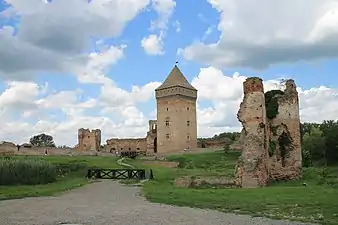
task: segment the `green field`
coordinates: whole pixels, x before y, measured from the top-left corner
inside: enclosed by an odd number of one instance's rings
[[[91,181],[85,178],[87,166],[88,167],[119,168],[120,166],[116,164],[116,157],[85,156],[22,156],[14,156],[10,158],[21,159],[26,159],[24,158],[33,159],[40,158],[40,159],[48,161],[60,166],[69,165],[82,165],[81,169],[69,173],[65,176],[61,177],[56,182],[43,185],[29,185],[7,186],[0,186],[0,200],[10,199],[17,198],[39,196],[44,196],[53,195],[63,191],[69,190],[74,188],[82,186],[90,182]]]
[[[221,188],[211,187],[194,189],[173,187],[173,178],[188,175],[194,176],[201,175],[218,176],[216,175],[229,176],[233,175],[236,162],[240,152],[229,152],[226,156],[222,150],[217,152],[207,153],[195,155],[191,154],[169,157],[169,160],[181,162],[181,168],[175,168],[153,167],[155,176],[155,180],[144,184],[143,189],[144,194],[147,199],[153,202],[201,208],[208,208],[222,211],[281,219],[285,219],[319,223],[324,224],[338,224],[338,168],[304,168],[304,176],[302,180],[289,182],[275,183],[266,188],[250,189]],[[134,164],[141,167],[141,161],[137,161]],[[304,182],[308,186],[303,186]],[[144,164],[142,167],[148,167]]]
[[[143,193],[146,198],[154,202],[193,207],[214,209],[226,212],[233,212],[280,219],[286,219],[319,223],[324,224],[338,224],[338,168],[334,167],[328,168],[304,168],[304,176],[302,180],[282,183],[272,183],[269,187],[254,189],[238,189],[232,188],[224,189],[216,187],[184,188],[173,187],[173,182],[176,177],[187,176],[224,176],[229,177],[233,176],[235,164],[240,153],[232,151],[225,155],[223,151],[209,152],[211,153],[178,155],[169,156],[168,160],[180,162],[179,168],[171,168],[146,164],[140,159],[125,161],[139,168],[154,169],[155,180],[143,183]],[[44,185],[26,186],[0,186],[0,199],[4,199],[31,196],[50,195],[89,183],[84,177],[86,171],[82,169],[68,174],[54,183]],[[89,167],[118,168],[115,157],[81,156],[42,156],[41,158],[56,164],[80,164]],[[125,184],[133,184],[135,181],[124,181]]]

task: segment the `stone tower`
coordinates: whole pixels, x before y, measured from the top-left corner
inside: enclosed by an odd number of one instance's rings
[[[91,131],[88,129],[80,128],[78,131],[78,150],[85,151],[100,151],[101,139],[101,131],[100,129],[96,129]]]
[[[266,147],[267,143],[266,136],[266,115],[264,91],[262,80],[257,77],[252,77],[247,79],[243,84],[244,94],[244,98],[240,106],[237,116],[240,122],[242,123],[244,131],[243,146],[242,154],[239,160],[237,170],[237,185],[245,188],[260,187],[267,186],[269,178],[268,171],[268,165],[267,161],[268,155]]]
[[[197,128],[196,107],[197,91],[187,80],[179,69],[176,64],[162,85],[155,90],[157,105],[157,153],[177,152],[186,149],[197,149]]]
[[[302,164],[301,145],[300,124],[299,105],[298,94],[294,80],[286,80],[284,94],[277,97],[278,101],[278,113],[275,118],[268,120],[270,132],[270,143],[275,143],[274,155],[270,157],[270,175],[273,180],[294,180],[302,178]],[[288,141],[282,141],[282,137],[287,137]]]

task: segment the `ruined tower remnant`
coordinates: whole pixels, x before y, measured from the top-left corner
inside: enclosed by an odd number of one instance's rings
[[[263,84],[261,78],[253,77],[248,79],[243,83],[244,91],[244,98],[240,106],[237,116],[240,122],[242,123],[244,132],[242,156],[241,154],[237,167],[236,181],[237,185],[246,188],[267,186],[269,179],[267,161],[268,156],[266,148],[266,120],[265,105]]]
[[[149,120],[149,127],[146,138],[147,146],[147,147],[146,151],[149,153],[157,153],[157,120]]]
[[[276,95],[270,94],[270,101],[266,104],[271,104],[272,109],[276,110],[268,120],[268,128],[270,132],[269,139],[269,145],[270,177],[275,180],[292,180],[301,178],[302,174],[302,166],[300,126],[299,105],[298,94],[294,80],[287,80],[285,84],[286,87],[284,91],[279,91]],[[269,91],[265,94],[268,95]]]
[[[171,72],[162,85],[155,90],[157,103],[157,152],[161,153],[181,151],[185,149],[197,149],[197,130],[196,107],[197,91],[187,80],[176,65],[175,65]]]
[[[86,129],[82,128],[78,130],[78,150],[83,151],[98,151],[100,150],[101,140],[101,131],[100,129],[96,129],[91,131],[88,129]]]
[[[238,120],[242,123],[244,132],[242,156],[240,157],[237,169],[237,185],[244,187],[257,187],[267,185],[269,179],[278,180],[292,180],[301,178],[302,174],[302,163],[300,137],[300,123],[298,94],[294,80],[287,80],[285,84],[286,88],[284,91],[278,90],[267,91],[265,95],[261,78],[252,77],[247,79],[244,83],[244,98],[238,113]]]

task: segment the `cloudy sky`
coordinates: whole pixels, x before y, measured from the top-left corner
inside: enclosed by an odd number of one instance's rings
[[[236,115],[242,96],[242,83],[248,76],[259,76],[264,79],[266,91],[278,85],[281,78],[294,78],[299,88],[302,121],[320,122],[326,119],[338,119],[338,81],[335,77],[338,70],[338,0],[285,0],[281,1],[259,0],[254,1],[240,0],[40,0],[0,0],[0,139],[18,143],[27,142],[30,136],[43,132],[53,135],[57,145],[76,145],[78,128],[101,128],[104,140],[110,137],[144,137],[149,119],[154,119],[156,114],[155,108],[154,89],[160,85],[178,59],[180,69],[199,91],[198,106],[198,136],[210,136],[220,132],[241,130]]]

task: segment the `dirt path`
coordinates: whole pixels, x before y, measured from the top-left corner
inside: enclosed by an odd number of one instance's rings
[[[172,206],[150,203],[138,195],[140,189],[137,187],[132,187],[124,186],[112,181],[104,181],[96,183],[90,184],[63,194],[57,197],[39,197],[14,200],[0,201],[0,225],[48,225],[67,224],[114,225],[225,225],[229,224],[236,225],[294,225],[303,223],[279,221],[257,218],[252,218],[248,216],[240,216],[232,214],[226,214],[215,211]]]

